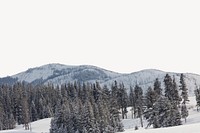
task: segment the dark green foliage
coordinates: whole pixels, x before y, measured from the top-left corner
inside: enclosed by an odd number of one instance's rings
[[[172,88],[173,102],[174,106],[175,106],[179,107],[180,105],[181,100],[182,100],[180,96],[179,95],[178,87],[175,80],[175,77],[173,77],[173,84]]]
[[[126,116],[127,119],[127,115],[126,115],[128,111],[127,112],[128,100],[128,96],[126,88],[125,88],[123,83],[122,82],[119,86],[117,94],[118,103],[120,107],[122,114],[122,118],[123,120]]]
[[[0,89],[0,130],[5,130],[14,128],[15,126],[16,121],[15,120],[13,114],[13,109],[14,107],[12,103],[11,96],[10,98],[11,89],[10,87],[6,85],[7,86],[1,86]]]
[[[144,103],[143,92],[142,88],[137,85],[136,85],[134,89],[135,99],[135,106],[136,110],[135,108],[136,113],[136,117],[140,118],[141,126],[142,127],[143,127],[143,123],[142,116],[144,109]]]
[[[196,99],[197,105],[196,103],[197,109],[197,111],[199,111],[200,103],[200,89],[198,88],[196,88],[195,93]]]
[[[61,103],[58,103],[58,105],[56,109],[55,115],[51,122],[51,124],[50,133],[61,133],[68,132],[70,133],[75,132],[73,126],[73,124],[71,120],[71,114],[70,110],[69,103],[65,101],[66,102]]]
[[[154,128],[167,127],[181,125],[181,115],[178,108],[180,107],[180,103],[181,99],[179,95],[178,89],[176,83],[175,78],[172,79],[170,75],[168,74],[167,73],[164,79],[165,91],[164,97],[162,94],[158,95],[158,92],[152,91],[152,89],[150,87],[147,91],[146,96],[146,103],[147,107],[144,113],[144,117],[146,118],[148,122],[148,126],[153,125]],[[187,113],[188,112],[184,112],[185,117]],[[154,83],[154,89],[156,84],[158,83]],[[181,107],[184,108],[184,107],[185,106]],[[159,81],[154,81],[157,82]]]
[[[136,102],[135,95],[134,91],[132,87],[130,87],[129,99],[129,103],[132,108],[131,109],[132,115],[132,119],[135,118],[136,118]]]
[[[153,125],[154,128],[167,127],[180,125],[181,123],[180,118],[181,120],[180,114],[176,108],[175,110],[171,104],[171,102],[167,99],[169,98],[164,97],[160,97],[155,103],[152,107],[147,110],[146,111],[144,117],[147,118],[148,124],[147,126]]]
[[[145,97],[145,104],[147,108],[152,108],[153,104],[157,101],[156,100],[157,93],[153,90],[152,89],[150,86],[147,90]]]
[[[168,74],[167,73],[164,79],[165,91],[165,97],[166,97],[171,101],[173,101],[173,84],[171,76]]]
[[[183,74],[181,74],[180,79],[180,89],[182,92],[181,91],[181,96],[183,100],[184,105],[188,100],[189,102],[188,97],[188,90],[185,82],[185,78]]]
[[[105,85],[103,90],[97,81],[97,83],[95,84],[86,84],[88,85],[83,84],[81,87],[79,84],[79,87],[77,95],[72,96],[69,91],[67,94],[67,98],[63,98],[66,100],[61,100],[61,107],[66,107],[61,109],[59,105],[56,110],[57,110],[53,119],[52,120],[50,132],[53,133],[61,132],[74,133],[74,132],[79,133],[107,133],[105,132],[112,133],[122,131],[123,131],[123,126],[120,119],[119,114],[117,102],[117,100],[109,96],[117,96],[117,94],[110,94],[110,92]],[[83,100],[82,99],[83,97],[87,98]],[[68,87],[69,89],[69,84]]]
[[[181,74],[180,79],[180,85],[181,95],[183,102],[182,100],[181,111],[181,115],[183,119],[184,117],[186,123],[186,119],[188,116],[188,111],[186,106],[186,102],[189,101],[188,98],[188,90],[185,82],[185,78],[183,74]]]
[[[157,96],[163,95],[162,94],[162,92],[161,83],[157,77],[154,83],[154,86],[153,90],[154,90]]]
[[[183,103],[181,106],[181,117],[185,119],[185,123],[186,122],[186,118],[187,118],[189,114],[187,108],[185,104]]]

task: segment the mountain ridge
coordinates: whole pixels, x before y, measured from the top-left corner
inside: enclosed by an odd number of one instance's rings
[[[120,73],[104,69],[96,66],[88,65],[78,65],[80,66],[66,65],[57,63],[53,63],[49,64],[43,65],[39,67],[30,68],[27,70],[16,74],[12,76],[0,78],[0,84],[6,83],[11,84],[17,82],[24,82],[31,83],[36,85],[41,84],[46,84],[51,83],[55,85],[60,85],[68,82],[72,82],[76,81],[81,82],[95,82],[97,81],[101,83],[99,84],[111,86],[115,79],[118,83],[123,82],[126,88],[129,89],[131,85],[133,87],[137,84],[141,86],[144,90],[144,91],[150,86],[152,86],[156,78],[158,78],[161,82],[162,87],[164,85],[163,80],[166,73],[170,74],[170,75],[175,77],[177,83],[179,86],[179,78],[181,73],[171,72],[166,72],[161,70],[155,69],[146,69],[130,73]],[[194,95],[194,89],[198,86],[200,86],[200,75],[191,73],[184,73],[188,87],[190,95]]]

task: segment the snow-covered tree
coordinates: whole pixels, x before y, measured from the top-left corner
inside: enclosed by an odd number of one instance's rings
[[[171,76],[168,74],[166,74],[166,76],[164,78],[165,92],[165,97],[166,97],[171,101],[173,101],[173,84]]]
[[[57,106],[55,114],[51,121],[51,124],[50,133],[75,133],[73,124],[71,120],[71,113],[69,105],[69,103],[65,101],[64,103],[60,102],[58,102],[58,106]]]
[[[182,100],[181,111],[181,115],[183,119],[184,117],[186,123],[186,119],[188,116],[189,115],[188,112],[186,105],[186,102],[189,101],[188,98],[188,90],[185,82],[185,78],[183,74],[181,74],[180,79],[180,87]]]
[[[196,101],[197,105],[196,103],[197,109],[197,111],[199,111],[200,103],[200,90],[196,85],[196,89],[194,93],[195,93]]]
[[[135,98],[136,104],[135,102],[136,106],[137,117],[140,118],[141,126],[142,128],[143,126],[143,118],[142,120],[143,108],[144,104],[143,97],[143,91],[141,87],[137,85],[136,85],[134,89]]]
[[[131,111],[132,115],[131,115],[133,120],[133,118],[136,118],[136,102],[135,95],[134,91],[132,87],[130,87],[129,98],[129,102],[131,103],[129,103],[131,107]]]
[[[163,96],[162,96],[153,104],[152,108],[147,109],[144,114],[144,117],[147,119],[148,123],[147,127],[153,125],[154,128],[167,127],[179,125],[181,124],[180,118],[181,120],[180,112],[179,114],[178,110],[174,109],[173,106],[169,100],[169,99]]]
[[[148,108],[152,108],[153,104],[155,103],[157,99],[156,98],[157,94],[150,86],[147,90],[146,94],[145,95],[145,104],[147,107]]]
[[[157,96],[163,95],[162,94],[162,92],[161,83],[157,77],[156,80],[155,80],[153,89],[155,92]]]
[[[128,110],[127,112],[128,100],[128,96],[126,88],[125,88],[123,83],[119,84],[118,92],[117,93],[118,103],[120,107],[122,114],[122,119],[124,119],[126,117],[127,118],[126,112],[127,114]]]
[[[187,109],[186,104],[182,103],[181,108],[181,114],[182,118],[186,119],[185,120],[185,124],[187,120],[186,118],[187,118],[189,114]]]
[[[182,74],[181,73],[180,80],[180,90],[182,91],[181,94],[183,101],[183,103],[187,103],[185,102],[189,101],[188,98],[188,89],[185,82],[185,76]]]
[[[172,93],[173,97],[172,95],[173,99],[173,102],[174,106],[180,107],[178,106],[180,106],[181,98],[179,95],[178,87],[175,80],[175,78],[173,75],[173,79],[172,83],[173,81],[172,89]]]

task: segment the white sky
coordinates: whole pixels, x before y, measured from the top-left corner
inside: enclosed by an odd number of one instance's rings
[[[200,73],[200,7],[200,0],[119,0],[73,0],[65,1],[35,0],[31,1],[25,0],[0,0],[0,77],[12,75],[30,68],[50,63],[59,63],[69,65],[95,65],[113,71],[125,73],[152,68],[167,71]]]

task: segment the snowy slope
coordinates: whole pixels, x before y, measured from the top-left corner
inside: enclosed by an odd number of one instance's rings
[[[165,128],[155,129],[143,129],[135,131],[134,129],[129,129],[124,132],[125,133],[199,133],[200,131],[199,132],[200,123],[196,123],[196,124],[189,125],[185,125],[174,127]]]
[[[99,80],[97,81],[104,82],[105,80],[109,80],[118,76],[120,75],[122,75],[117,73],[106,70],[93,66],[84,65],[78,66],[70,66],[59,64],[50,64],[39,67],[30,69],[24,72],[22,72],[11,77],[19,79],[17,80],[20,81],[25,81],[29,83],[42,83],[46,84],[48,83],[59,84],[59,85],[64,83],[76,81],[85,82],[93,82]]]
[[[48,133],[49,131],[50,126],[51,118],[47,118],[45,119],[39,120],[31,123],[31,130],[24,130],[23,126],[22,125],[18,125],[15,129],[11,130],[0,131],[0,133],[31,133],[29,132],[34,133]]]
[[[39,67],[28,69],[27,71],[23,72],[20,73],[13,76],[11,77],[16,78],[18,78],[18,81],[24,81],[29,82],[29,83],[34,81],[38,79],[42,79],[44,80],[53,75],[56,74],[55,70],[59,71],[63,70],[67,70],[74,67],[75,66],[68,66],[60,64],[49,64],[47,65],[46,65]]]
[[[153,69],[148,69],[128,74],[122,74],[103,69],[98,67],[86,65],[76,66],[71,66],[59,64],[49,64],[43,66],[29,69],[26,71],[7,78],[0,79],[0,83],[6,81],[10,81],[12,80],[13,82],[20,81],[25,81],[29,83],[38,84],[45,84],[52,83],[55,85],[60,85],[64,83],[72,82],[76,81],[83,82],[94,82],[98,81],[99,82],[103,85],[105,84],[109,86],[116,80],[119,83],[123,82],[126,88],[129,90],[130,86],[135,86],[136,84],[140,85],[143,89],[145,92],[149,86],[153,86],[153,84],[156,78],[159,78],[163,87],[163,82],[164,76],[168,73],[172,76],[175,76],[178,86],[179,84],[180,73],[167,72],[162,71]],[[195,74],[185,73],[186,78],[186,82],[189,90],[189,95],[192,96],[194,95],[194,91],[196,87],[196,86],[200,86],[200,75]]]

